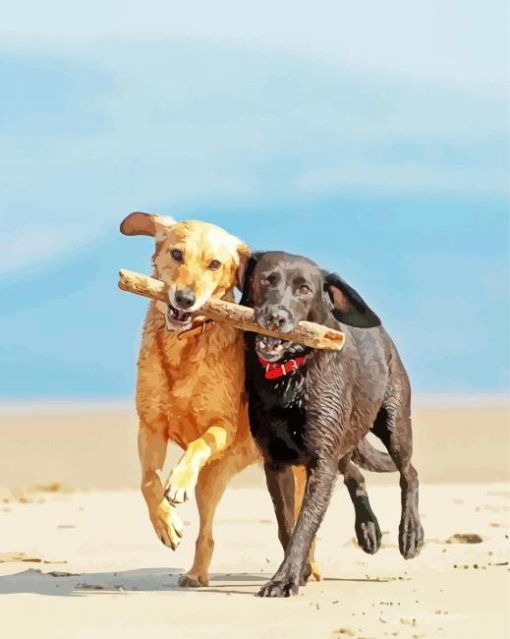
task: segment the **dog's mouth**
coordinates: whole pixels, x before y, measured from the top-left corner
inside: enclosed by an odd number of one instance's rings
[[[186,329],[190,327],[192,323],[192,317],[191,313],[175,308],[172,304],[169,303],[167,309],[166,316],[165,316],[167,328],[174,331],[177,330],[182,330]]]
[[[255,342],[255,349],[258,355],[269,362],[275,362],[282,358],[291,342],[263,335],[257,335]]]

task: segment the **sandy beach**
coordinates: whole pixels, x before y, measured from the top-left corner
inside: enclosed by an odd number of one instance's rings
[[[422,478],[421,507],[427,542],[419,558],[406,562],[399,556],[396,536],[401,508],[397,476],[366,475],[372,503],[384,532],[382,549],[374,556],[365,555],[354,543],[353,512],[346,492],[339,482],[319,536],[317,557],[324,579],[301,589],[298,597],[290,600],[260,600],[253,595],[272,574],[282,558],[271,504],[259,469],[251,469],[235,481],[218,508],[215,533],[216,545],[209,588],[187,591],[176,587],[177,576],[190,566],[197,527],[196,507],[191,501],[179,509],[186,525],[184,541],[175,553],[161,545],[152,531],[137,484],[136,420],[131,410],[123,406],[77,407],[4,408],[0,433],[2,468],[0,499],[0,617],[7,636],[57,639],[156,636],[164,632],[179,637],[341,637],[377,638],[384,637],[507,637],[510,630],[510,585],[509,564],[510,506],[508,410],[502,403],[419,407],[415,410],[416,462]]]

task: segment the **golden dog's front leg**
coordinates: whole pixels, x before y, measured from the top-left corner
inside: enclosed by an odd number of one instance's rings
[[[170,503],[174,504],[184,502],[190,498],[197,482],[200,471],[205,464],[211,457],[225,449],[230,444],[232,428],[218,425],[209,427],[202,436],[190,443],[180,461],[168,478],[165,489],[165,494]]]
[[[296,522],[302,507],[306,486],[307,476],[306,468],[303,466],[294,466],[292,467],[295,483],[295,504],[294,515]],[[321,573],[315,561],[315,537],[310,547],[309,560],[309,567],[310,573],[308,578],[314,581],[321,581],[322,579]]]
[[[167,447],[167,438],[163,435],[165,424],[151,424],[151,426],[141,423],[138,440],[139,453],[142,474],[141,489],[147,505],[151,522],[158,537],[164,544],[175,550],[180,542],[183,531],[182,523],[176,514],[175,509],[164,497],[164,490],[158,473],[161,469],[164,463]]]
[[[208,572],[214,548],[213,531],[213,520],[217,506],[230,479],[250,464],[254,462],[257,457],[257,453],[254,447],[248,444],[243,446],[232,446],[222,455],[206,464],[199,475],[196,490],[196,498],[200,519],[199,533],[196,542],[196,548],[193,566],[187,573],[180,576],[178,584],[182,587],[198,587],[208,585]]]

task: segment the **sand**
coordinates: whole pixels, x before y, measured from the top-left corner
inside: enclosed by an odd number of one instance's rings
[[[286,600],[261,600],[253,595],[277,568],[282,556],[270,501],[258,470],[249,471],[227,492],[219,507],[215,534],[216,544],[210,587],[190,592],[176,588],[177,576],[190,566],[198,522],[193,502],[180,507],[185,524],[185,538],[176,553],[159,544],[148,521],[143,500],[134,486],[138,481],[135,447],[136,420],[123,407],[91,408],[78,414],[75,408],[4,411],[0,433],[3,488],[0,492],[0,617],[3,636],[59,639],[156,636],[193,637],[417,637],[510,637],[510,483],[508,479],[508,413],[502,405],[422,407],[415,414],[417,461],[422,477],[421,509],[427,542],[419,558],[406,562],[399,556],[396,537],[400,505],[397,477],[367,475],[372,503],[384,532],[382,549],[374,556],[365,555],[354,543],[353,512],[346,492],[339,483],[318,538],[318,560],[325,580],[302,587],[297,598]],[[39,482],[39,489],[26,490],[29,485]]]
[[[0,406],[0,449],[2,456],[0,486],[23,488],[35,483],[63,482],[76,488],[97,489],[137,488],[139,484],[139,469],[136,444],[137,430],[137,419],[131,404],[108,404],[99,405],[56,404],[16,406]],[[464,398],[440,401],[434,398],[425,402],[418,399],[413,410],[413,424],[415,447],[414,459],[422,481],[428,483],[510,481],[510,408],[502,399],[492,401]],[[261,470],[253,467],[232,482],[235,487],[260,486],[263,481]],[[371,483],[395,484],[394,477],[385,475],[370,475]],[[180,453],[175,448],[169,457],[168,468]]]

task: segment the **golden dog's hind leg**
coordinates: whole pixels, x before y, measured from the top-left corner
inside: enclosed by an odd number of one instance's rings
[[[164,497],[164,490],[158,473],[162,468],[165,460],[167,448],[167,439],[165,433],[166,424],[163,419],[160,423],[149,426],[141,424],[138,437],[138,448],[142,474],[141,489],[147,505],[152,524],[159,539],[166,545],[175,550],[179,543],[182,536],[183,526],[175,511],[175,507],[171,505]]]
[[[214,548],[213,531],[213,522],[216,509],[219,502],[230,479],[249,465],[256,459],[256,453],[252,450],[229,449],[221,456],[207,463],[200,473],[195,491],[200,520],[199,533],[196,542],[194,561],[190,570],[179,578],[179,586],[184,587],[199,587],[208,585],[208,572]]]
[[[209,459],[226,448],[230,443],[233,427],[217,425],[209,427],[202,436],[190,443],[181,459],[168,478],[165,489],[165,494],[169,502],[174,504],[184,502],[190,498],[197,482],[201,470]]]
[[[302,466],[293,466],[292,468],[294,475],[295,487],[294,516],[296,522],[297,520],[301,509],[306,487],[307,477],[306,467]],[[321,581],[322,576],[318,567],[315,561],[314,553],[315,549],[315,539],[314,539],[311,546],[309,554],[309,562],[311,571],[309,579],[313,581]]]

